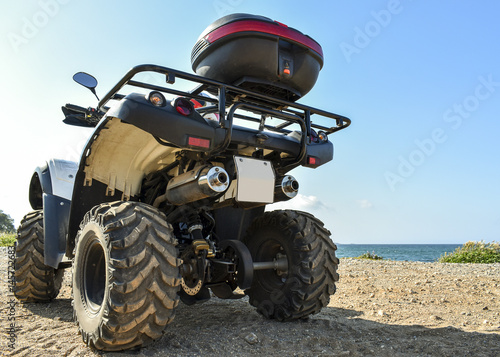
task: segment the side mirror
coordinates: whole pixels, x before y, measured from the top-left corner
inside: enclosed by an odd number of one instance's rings
[[[97,98],[99,101],[99,98],[96,93],[95,89],[98,83],[96,78],[89,74],[84,72],[78,72],[73,76],[73,80],[83,86],[89,89]]]

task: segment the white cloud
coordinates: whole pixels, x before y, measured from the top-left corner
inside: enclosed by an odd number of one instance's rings
[[[288,209],[306,211],[322,209],[328,209],[329,207],[322,202],[318,197],[313,195],[309,196],[298,194],[296,197],[290,200],[276,203],[267,206],[266,210],[284,209]]]
[[[373,204],[368,200],[364,199],[362,200],[358,200],[357,203],[359,204],[360,208],[365,209],[373,208]]]

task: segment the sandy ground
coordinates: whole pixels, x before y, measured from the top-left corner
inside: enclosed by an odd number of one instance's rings
[[[8,259],[6,247],[0,249],[1,294],[0,299],[0,350],[3,355],[28,356],[207,356],[467,356],[500,356],[500,264],[487,265],[469,264],[462,265],[452,264],[382,261],[363,261],[352,259],[342,259],[339,268],[341,279],[328,307],[306,320],[284,323],[263,319],[248,303],[247,298],[239,300],[221,300],[215,297],[207,303],[189,307],[180,303],[174,322],[168,326],[163,337],[147,348],[121,353],[95,353],[84,345],[72,319],[70,276],[68,271],[59,297],[50,304],[8,304],[11,299],[7,283]],[[15,315],[15,349],[8,348],[10,320]]]

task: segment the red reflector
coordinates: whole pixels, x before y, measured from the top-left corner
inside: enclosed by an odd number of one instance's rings
[[[319,165],[320,161],[318,158],[312,156],[308,156],[307,159],[308,166],[309,165]]]
[[[318,53],[323,59],[323,53],[320,45],[310,37],[299,32],[291,28],[276,24],[253,20],[245,20],[241,21],[235,22],[219,27],[204,37],[210,44],[228,35],[240,32],[249,32],[249,31],[265,33],[274,35],[294,41],[303,45]]]
[[[289,75],[290,75],[291,71],[290,73],[290,69],[286,68],[283,70],[284,74]]]
[[[188,137],[188,145],[197,147],[206,148],[210,148],[210,140],[206,139],[199,138],[193,137]]]

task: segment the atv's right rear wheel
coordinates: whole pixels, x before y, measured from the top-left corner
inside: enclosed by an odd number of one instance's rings
[[[181,279],[175,239],[170,225],[166,222],[163,214],[151,206],[135,202],[115,202],[102,204],[93,208],[84,218],[77,236],[73,269],[73,304],[74,314],[84,341],[90,346],[100,350],[117,351],[145,345],[160,337],[165,327],[174,317],[174,310],[179,300],[178,293]]]
[[[308,213],[288,210],[265,212],[253,222],[246,235],[245,242],[251,253],[254,262],[282,261],[286,258],[288,268],[282,268],[262,270],[255,270],[252,286],[246,293],[249,297],[251,305],[255,306],[258,312],[266,317],[283,321],[288,321],[306,317],[319,311],[329,303],[329,297],[335,293],[335,283],[338,279],[337,269],[339,261],[335,255],[336,247],[330,238],[330,232],[324,228],[323,223]]]

